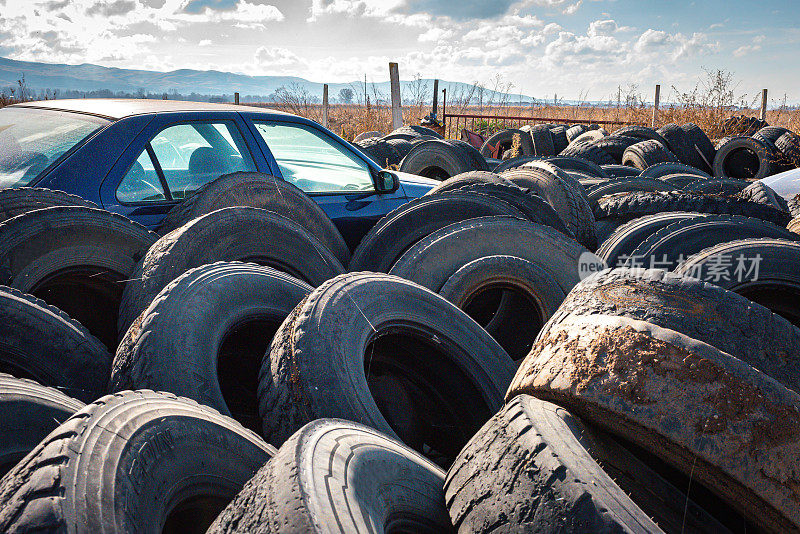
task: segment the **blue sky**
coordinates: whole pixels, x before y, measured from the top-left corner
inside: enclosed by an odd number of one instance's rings
[[[512,91],[541,97],[607,99],[621,87],[636,84],[642,94],[649,97],[656,82],[668,98],[673,86],[688,92],[703,78],[703,69],[724,69],[735,73],[737,94],[755,98],[762,87],[769,87],[774,104],[785,94],[790,102],[800,102],[800,72],[797,67],[800,46],[800,2],[784,0],[745,1],[589,0],[283,0],[0,0],[0,55],[16,59],[68,63],[94,63],[112,67],[141,68],[165,71],[181,68],[214,69],[256,75],[273,74],[294,75],[321,82],[349,82],[357,79],[386,80],[388,61],[398,61],[403,79],[418,75],[458,81],[513,85]]]

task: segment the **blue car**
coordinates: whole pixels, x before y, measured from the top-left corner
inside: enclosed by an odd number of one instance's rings
[[[169,210],[203,185],[223,174],[238,171],[253,171],[269,174],[293,183],[313,198],[334,222],[352,249],[377,220],[406,202],[427,192],[436,182],[427,178],[384,170],[354,146],[313,121],[286,113],[248,106],[159,100],[115,99],[78,99],[23,103],[0,109],[0,188],[35,187],[59,190],[74,194],[155,230]]]

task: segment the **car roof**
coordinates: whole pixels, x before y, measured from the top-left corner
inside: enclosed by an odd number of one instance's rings
[[[291,114],[276,110],[254,106],[171,100],[147,99],[112,99],[96,98],[94,99],[71,99],[38,101],[16,104],[11,107],[26,107],[58,110],[89,114],[116,120],[134,115],[164,112],[204,112],[223,111],[250,112],[291,116]]]

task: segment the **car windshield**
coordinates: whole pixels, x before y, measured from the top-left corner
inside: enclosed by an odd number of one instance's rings
[[[26,186],[70,149],[109,121],[92,116],[60,111],[20,107],[8,107],[0,110],[0,188],[17,187]]]

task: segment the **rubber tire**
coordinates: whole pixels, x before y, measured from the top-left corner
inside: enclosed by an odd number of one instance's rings
[[[641,191],[671,191],[677,189],[667,182],[659,179],[643,177],[635,177],[633,178],[624,178],[610,181],[593,189],[588,195],[590,203],[595,202],[601,197],[622,192]]]
[[[800,136],[788,130],[775,141],[775,145],[778,150],[788,158],[788,164],[793,168],[800,167]]]
[[[665,147],[669,146],[667,140],[654,129],[649,127],[637,126],[625,126],[613,132],[612,135],[619,136],[628,136],[637,138],[641,140],[655,140],[662,144]]]
[[[689,122],[680,127],[686,134],[689,146],[694,151],[692,159],[697,163],[699,168],[711,173],[716,151],[715,147],[705,132],[696,124]]]
[[[549,323],[550,328],[569,320],[570,316],[605,316],[629,318],[650,323],[679,333],[712,346],[745,362],[796,392],[800,392],[800,330],[784,318],[742,296],[701,280],[658,269],[640,269],[618,268],[603,271],[582,280],[570,293]]]
[[[564,156],[560,155],[547,158],[543,158],[543,160],[560,168],[566,171],[572,170],[592,175],[601,178],[611,178],[598,164],[581,157],[571,156]]]
[[[760,527],[771,532],[797,531],[800,513],[792,478],[800,445],[797,436],[800,431],[796,414],[800,406],[800,396],[749,365],[726,353],[674,331],[632,319],[593,315],[586,317],[571,317],[569,321],[542,331],[530,356],[523,362],[507,394],[507,400],[524,393],[558,404],[645,449],[707,487],[746,517],[755,519]]]
[[[580,256],[589,251],[578,243],[549,227],[509,217],[485,217],[450,225],[426,237],[407,250],[395,264],[389,273],[415,282],[437,293],[457,271],[470,262],[487,256],[502,255],[514,256],[528,261],[549,273],[553,281],[566,295],[579,280],[578,265]]]
[[[636,265],[631,257],[634,251],[644,240],[655,232],[675,222],[703,217],[707,215],[699,213],[676,211],[647,215],[633,219],[618,227],[602,244],[596,253],[610,268],[627,266],[636,267],[644,267],[644,265]]]
[[[792,240],[800,237],[784,228],[768,222],[736,215],[710,215],[701,218],[684,220],[672,223],[651,234],[633,252],[631,256],[645,258],[656,258],[659,264],[648,266],[670,270],[674,269],[687,258],[711,246],[728,241],[751,238],[768,238]]]
[[[665,162],[663,163],[658,163],[650,166],[641,171],[639,175],[643,177],[658,178],[662,178],[666,176],[678,173],[695,175],[701,178],[710,179],[714,178],[711,175],[704,171],[692,166],[681,163],[669,162]]]
[[[472,170],[456,175],[440,182],[426,192],[424,196],[428,196],[456,190],[466,185],[478,183],[502,183],[508,185],[514,185],[510,181],[506,180],[496,173],[487,171],[478,171]]]
[[[569,142],[567,134],[567,128],[564,126],[557,126],[550,129],[552,137],[554,150],[554,154],[557,155],[562,151],[568,146]]]
[[[190,507],[172,521],[183,532],[202,532],[241,488],[276,451],[251,432],[210,408],[168,394],[140,391],[106,396],[81,410],[51,433],[0,482],[0,531],[10,533],[39,531],[46,532],[161,532],[170,510],[178,511],[183,503]]]
[[[681,127],[673,123],[669,123],[658,129],[658,132],[667,142],[666,148],[676,156],[681,163],[697,168],[701,168],[702,160],[696,153],[694,149],[690,146],[690,142],[686,133]]]
[[[106,382],[110,371],[112,358],[105,346],[81,325],[67,316],[64,312],[32,296],[8,287],[0,286],[0,324],[2,328],[0,339],[0,372],[34,380],[46,386],[59,389],[67,395],[86,402],[90,402],[106,393]]]
[[[647,140],[632,145],[626,149],[623,155],[622,164],[634,167],[643,170],[650,166],[658,163],[671,162],[678,162],[677,157],[665,147],[666,146],[655,140]]]
[[[589,130],[588,126],[581,124],[576,125],[572,126],[567,129],[567,138],[570,143],[578,137],[585,132]]]
[[[259,396],[264,434],[271,443],[281,444],[306,423],[320,418],[335,417],[357,422],[399,439],[419,452],[427,446],[428,458],[432,454],[447,466],[468,439],[502,406],[502,397],[514,373],[514,363],[497,343],[472,319],[444,299],[418,285],[394,276],[371,273],[351,273],[336,277],[319,287],[297,306],[275,335],[269,354],[263,361],[260,376]],[[447,428],[431,429],[427,437],[419,436],[415,424],[399,429],[393,428],[378,405],[368,382],[369,370],[381,365],[406,366],[402,391],[428,386],[441,399],[433,404],[420,393],[406,394],[412,402],[422,403],[421,409],[428,413],[438,408],[451,410]],[[392,340],[392,347],[381,347],[385,352],[376,352],[372,341],[393,333],[408,335],[422,344],[421,352],[406,350],[404,340]],[[435,365],[445,361],[455,367],[444,372]],[[450,450],[430,449],[432,445]]]
[[[81,324],[113,352],[117,345],[115,325],[125,281],[129,279],[137,263],[159,236],[126,218],[100,209],[67,206],[42,209],[26,213],[0,224],[0,235],[5,236],[0,245],[0,283],[33,295],[50,304],[56,306]],[[88,291],[79,297],[77,289]],[[53,286],[54,281],[67,285]]]
[[[758,180],[774,174],[776,166],[774,153],[766,143],[750,137],[734,137],[722,145],[717,151],[713,165],[714,177]],[[740,165],[733,169],[729,167],[734,164],[730,161],[736,153],[743,150],[754,154],[758,161],[758,168],[754,171]]]
[[[703,277],[711,265],[718,261],[714,257],[727,255],[734,261],[742,254],[748,259],[760,254],[758,281],[738,281],[734,275],[715,281],[716,285],[740,294],[784,317],[796,326],[800,328],[800,312],[797,307],[797,302],[800,297],[800,244],[796,241],[797,233],[793,240],[759,239],[751,239],[731,241],[708,248],[689,258],[675,269],[676,273],[688,276]]]
[[[348,270],[356,271],[388,272],[396,260],[412,245],[426,236],[452,223],[483,216],[504,215],[524,218],[523,212],[503,200],[480,194],[473,194],[458,190],[422,196],[401,206],[380,219],[365,236],[355,250]]]
[[[358,134],[353,140],[353,144],[363,140],[376,137],[381,137],[385,134],[379,131],[368,131]]]
[[[251,264],[218,262],[193,269],[180,276],[163,289],[127,332],[115,356],[108,391],[115,392],[130,389],[151,389],[168,392],[192,399],[238,421],[251,430],[260,431],[257,397],[257,376],[261,361],[271,342],[270,332],[259,331],[257,339],[242,339],[241,332],[234,348],[223,354],[223,345],[236,330],[255,320],[271,323],[273,333],[291,312],[312,290],[309,285],[275,269]]]
[[[399,527],[404,532],[448,532],[452,530],[445,506],[443,492],[444,474],[442,470],[401,443],[370,428],[354,423],[332,419],[323,419],[307,424],[293,435],[278,452],[245,486],[238,496],[220,515],[208,530],[208,534],[229,534],[245,532],[257,532],[267,534],[295,534],[339,532],[357,533],[392,532]],[[311,465],[323,467],[311,470],[306,467]]]
[[[77,196],[60,191],[40,188],[21,187],[17,188],[8,188],[0,189],[0,223],[27,212],[50,207],[65,206],[80,206],[92,208],[98,208],[96,204]]]
[[[344,272],[344,268],[329,250],[298,224],[276,213],[257,208],[233,207],[215,211],[196,219],[159,239],[137,265],[136,270],[124,290],[119,317],[118,330],[121,339],[139,315],[151,304],[160,291],[176,278],[192,268],[219,261],[245,261],[276,267],[313,286]]]
[[[474,147],[470,144],[468,142],[456,139],[449,139],[445,141],[453,147],[460,148],[470,161],[471,161],[473,169],[480,171],[490,171],[485,157]]]
[[[81,402],[68,396],[53,388],[43,386],[31,380],[21,379],[0,372],[0,409],[3,432],[0,432],[0,476],[1,478],[58,426],[86,405]]]
[[[618,136],[614,135],[601,138],[593,143],[594,146],[603,150],[609,154],[615,160],[615,164],[620,164],[625,150],[630,146],[640,141],[640,139],[626,136]]]
[[[427,136],[439,139],[443,139],[442,135],[433,129],[418,125],[406,125],[394,130],[384,137],[385,138],[391,135],[409,135],[412,137],[418,137]]]
[[[547,125],[533,125],[528,132],[531,142],[531,150],[530,155],[539,156],[552,156],[558,154],[555,148],[555,143],[552,132]],[[523,155],[528,155],[527,153]]]
[[[393,165],[397,165],[402,158],[394,145],[385,139],[375,137],[354,143],[359,150],[382,168],[387,168]]]
[[[724,197],[734,197],[744,189],[751,183],[745,180],[722,178],[711,178],[713,179],[699,180],[686,185],[682,188],[685,192],[722,195]]]
[[[410,151],[413,147],[414,143],[410,141],[401,139],[391,139],[385,141],[394,148],[398,155],[396,159],[391,162],[391,165],[398,165],[402,160]]]
[[[238,172],[224,175],[200,188],[188,199],[171,209],[160,225],[158,232],[163,236],[197,218],[222,208],[244,206],[269,210],[291,219],[303,227],[331,251],[343,265],[348,263],[350,255],[350,251],[342,236],[327,215],[314,200],[297,187],[287,181],[267,174],[246,172]]]
[[[620,165],[614,164],[616,165],[605,165],[601,166],[602,170],[606,173],[612,178],[617,178],[632,177],[639,176],[641,171],[637,169],[628,166]]]
[[[613,164],[617,163],[614,157],[603,149],[593,143],[574,143],[561,152],[560,156],[565,157],[579,157],[587,160],[599,165]],[[594,131],[583,134],[586,135],[594,132]]]
[[[469,158],[461,149],[441,140],[430,140],[416,144],[405,158],[401,162],[399,171],[442,180],[475,169]]]
[[[689,186],[698,182],[705,182],[710,180],[696,176],[698,175],[678,173],[664,176],[662,179],[667,182],[673,185],[675,190],[681,190],[685,191],[687,186]]]
[[[480,150],[481,155],[485,158],[495,157],[494,152],[499,145],[502,151],[497,154],[498,157],[506,150],[512,146],[514,136],[519,135],[521,144],[522,156],[530,156],[535,155],[531,137],[529,133],[518,129],[506,129],[498,132],[487,138]]]

